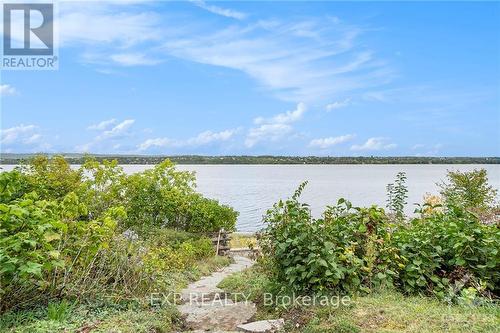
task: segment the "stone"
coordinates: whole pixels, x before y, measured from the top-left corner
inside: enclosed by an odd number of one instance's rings
[[[255,304],[248,302],[233,302],[217,285],[226,277],[253,265],[253,261],[241,256],[234,256],[234,263],[211,275],[191,284],[181,292],[181,300],[182,304],[178,305],[179,312],[184,316],[186,328],[192,331],[228,332],[236,330],[237,326],[248,321],[255,315],[256,309]]]
[[[253,322],[245,324],[238,325],[237,327],[240,332],[264,333],[277,332],[283,328],[284,324],[284,319],[276,319],[272,320],[265,320]]]
[[[234,330],[238,325],[247,321],[255,314],[256,310],[255,306],[253,305],[241,302],[224,305],[217,304],[193,307],[186,304],[179,307],[180,313],[187,313],[185,320],[186,327],[192,330],[204,330],[208,331],[221,330]]]

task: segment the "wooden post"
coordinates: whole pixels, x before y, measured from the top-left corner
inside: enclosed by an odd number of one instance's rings
[[[219,255],[219,248],[220,242],[221,230],[219,230],[217,242],[216,253],[216,255]]]

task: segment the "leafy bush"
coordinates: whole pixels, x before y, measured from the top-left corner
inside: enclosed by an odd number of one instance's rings
[[[200,232],[208,230],[212,230],[214,231],[223,229],[227,231],[234,231],[238,213],[236,212],[230,207],[226,205],[221,205],[217,200],[205,198],[198,194],[190,195],[190,205],[188,209],[188,218],[182,228],[185,230],[192,232]]]
[[[187,232],[182,230],[155,227],[153,226],[144,226],[140,229],[138,229],[143,238],[148,240],[148,244],[153,247],[157,247],[168,246],[173,248],[177,248],[184,242],[190,241],[199,238],[196,234]]]
[[[46,208],[47,202],[37,200],[36,194],[28,196],[5,203],[0,204],[0,293],[0,297],[4,298],[8,294],[20,287],[30,291],[37,287],[44,288],[47,281],[47,274],[59,267],[64,267],[64,262],[60,257],[60,253],[57,246],[61,238],[64,226]],[[5,306],[7,302],[2,302],[1,306]]]
[[[264,256],[269,257],[277,280],[290,287],[293,291],[304,292],[350,291],[367,290],[373,285],[385,284],[395,273],[387,269],[392,250],[386,246],[388,238],[388,221],[383,210],[376,207],[366,209],[356,208],[343,199],[339,200],[338,205],[327,209],[322,219],[313,219],[308,205],[297,201],[306,182],[299,187],[291,199],[279,202],[266,214],[265,219],[268,225],[260,241]]]
[[[19,168],[21,172],[25,175],[28,187],[27,192],[34,191],[43,199],[61,199],[68,193],[76,191],[80,184],[81,180],[81,172],[78,170],[73,170],[67,162],[62,156],[56,156],[50,159],[45,156],[37,156]]]
[[[346,200],[340,199],[336,206],[327,207],[321,219],[312,219],[309,206],[298,200],[305,183],[299,187],[291,199],[277,202],[267,213],[264,220],[268,225],[259,241],[262,249],[263,257],[262,261],[268,268],[275,281],[297,292],[368,292],[382,285],[392,285],[407,293],[433,294],[441,298],[450,300],[467,299],[476,294],[486,296],[500,295],[500,229],[494,225],[485,225],[472,213],[456,207],[428,212],[408,223],[391,224],[383,209],[377,207],[363,208],[354,207]]]
[[[61,294],[66,290],[67,284],[78,269],[87,266],[101,249],[109,247],[118,220],[123,217],[123,211],[118,208],[112,208],[96,219],[89,221],[82,221],[77,219],[85,208],[79,204],[78,199],[74,193],[69,193],[59,204],[53,201],[39,200],[36,193],[32,192],[6,204],[0,204],[0,232],[2,236],[0,240],[0,295],[8,294],[15,290],[15,296],[9,298],[8,302],[2,302],[2,306],[23,306],[24,302],[29,301],[33,302],[41,298],[48,300],[54,295]],[[82,277],[86,277],[90,272],[83,269],[80,273]]]
[[[38,303],[46,304],[51,301],[63,298],[78,298],[102,294],[120,298],[145,295],[147,291],[154,287],[157,274],[164,275],[187,268],[197,260],[215,254],[210,239],[182,231],[187,230],[199,233],[217,231],[222,228],[233,231],[237,214],[231,208],[205,198],[195,192],[194,174],[176,170],[174,165],[168,160],[145,172],[127,176],[115,160],[101,163],[89,158],[78,170],[73,170],[62,157],[39,157],[11,172],[0,173],[0,294],[1,300],[0,313],[9,309],[25,307]],[[125,229],[136,237],[126,237],[122,233]],[[178,231],[166,230],[166,227],[179,229]],[[5,295],[13,295],[6,300]]]
[[[98,216],[111,207],[124,206],[125,198],[125,186],[126,176],[122,168],[118,165],[116,161],[110,161],[104,160],[101,164],[93,159],[87,159],[80,169],[81,177],[81,182],[77,192],[79,199],[86,204],[89,217]]]
[[[27,186],[28,186],[26,178],[21,172],[16,170],[9,172],[0,172],[0,203],[8,203],[14,200],[19,198],[27,192]]]
[[[191,232],[208,232],[217,231],[223,228],[230,231],[235,229],[237,214],[231,207],[219,204],[216,200],[206,198],[195,192],[195,178],[193,173],[185,171],[179,171],[175,170],[174,164],[167,160],[151,169],[127,177],[124,189],[125,205],[128,217],[126,227],[145,225],[170,227]]]
[[[393,233],[392,242],[399,252],[399,285],[405,292],[418,292],[433,293],[442,298],[450,296],[449,291],[458,290],[464,287],[474,286],[480,290],[498,294],[500,281],[500,230],[494,226],[487,226],[483,224],[473,214],[458,210],[430,215],[424,218],[414,219],[410,225],[401,227]]]
[[[215,254],[211,240],[207,238],[201,238],[194,240],[189,240],[181,243],[176,247],[165,246],[156,248],[155,247],[151,247],[146,256],[145,261],[146,268],[153,272],[160,272],[162,273],[177,270],[182,270],[192,264],[197,260],[205,258]]]
[[[486,169],[481,169],[479,170],[474,170],[469,172],[449,171],[447,175],[447,182],[440,183],[441,193],[445,201],[448,206],[456,206],[463,207],[467,209],[474,209],[483,210],[488,208],[493,205],[498,191],[488,184],[488,179]]]
[[[124,189],[126,201],[125,205],[128,215],[127,226],[145,225],[166,226],[175,227],[184,225],[187,213],[186,212],[189,205],[188,196],[194,192],[195,183],[195,179],[193,174],[189,172],[177,171],[172,163],[167,160],[157,165],[152,169],[140,173],[136,173],[127,177]]]

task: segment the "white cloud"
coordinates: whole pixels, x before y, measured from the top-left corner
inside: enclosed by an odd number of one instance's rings
[[[307,109],[305,104],[301,102],[297,104],[297,106],[295,110],[288,111],[284,113],[277,114],[277,115],[269,119],[264,118],[260,117],[254,119],[254,123],[258,125],[267,123],[268,124],[274,124],[276,123],[281,124],[285,124],[294,122],[301,119],[303,115]]]
[[[39,128],[33,124],[27,125],[23,124],[9,128],[0,130],[0,141],[2,152],[24,152],[47,151],[51,149],[51,145],[43,141],[43,136],[38,133]]]
[[[160,43],[165,37],[165,29],[161,27],[163,23],[163,17],[158,13],[150,10],[150,6],[143,1],[130,1],[122,0],[118,1],[64,1],[59,4],[59,16],[55,27],[58,38],[56,47],[70,47],[77,46],[82,55],[81,62],[103,65],[107,64],[124,66],[145,65],[150,65],[157,62],[144,55],[140,57],[140,53],[145,53],[153,47],[153,43]],[[14,36],[22,40],[22,36]]]
[[[34,134],[29,137],[23,140],[23,143],[26,144],[35,144],[40,142],[41,136],[40,134]]]
[[[278,114],[270,118],[258,117],[254,119],[254,124],[259,125],[258,127],[250,128],[245,140],[245,146],[250,148],[262,141],[277,141],[293,131],[293,128],[290,124],[300,120],[307,109],[305,104],[301,102],[297,104],[296,108],[297,109]]]
[[[120,54],[115,54],[110,57],[114,62],[120,65],[125,66],[150,65],[154,65],[160,63],[158,62],[160,61],[149,58],[144,54],[140,53],[122,53]]]
[[[246,14],[241,12],[213,5],[207,4],[205,1],[201,0],[190,0],[199,7],[204,9],[215,14],[230,18],[241,20],[245,18]]]
[[[254,78],[260,85],[269,90],[278,98],[294,102],[323,101],[341,96],[358,89],[378,86],[392,80],[392,72],[384,62],[374,59],[372,51],[366,49],[358,39],[363,29],[342,23],[332,18],[328,18],[286,22],[274,21],[260,21],[247,25],[232,25],[217,31],[195,27],[180,36],[174,35],[163,44],[164,51],[171,55],[196,62],[239,70]]]
[[[186,141],[186,145],[191,146],[195,146],[208,144],[217,141],[225,141],[229,139],[236,133],[236,129],[226,130],[221,132],[217,132],[207,131],[200,133],[197,137],[191,138]]]
[[[36,129],[36,125],[27,125],[21,124],[21,125],[1,130],[1,138],[0,143],[5,144],[17,143],[18,141],[22,141],[33,135],[34,130]]]
[[[117,122],[117,120],[113,118],[114,119],[105,120],[100,122],[96,124],[93,124],[87,127],[88,130],[104,130],[106,129]]]
[[[172,145],[175,141],[168,138],[155,138],[153,139],[148,139],[139,145],[138,148],[139,151],[143,151],[153,147],[166,147]]]
[[[374,58],[374,52],[359,39],[366,29],[345,23],[336,17],[328,16],[304,19],[292,17],[282,20],[255,20],[249,23],[241,21],[247,14],[234,10],[220,7],[201,0],[193,0],[194,4],[215,14],[240,20],[228,22],[222,21],[215,24],[210,20],[158,11],[154,12],[149,4],[139,5],[142,1],[82,2],[65,2],[61,4],[59,21],[61,46],[79,45],[85,55],[81,61],[99,64],[110,64],[126,66],[151,65],[161,62],[165,56],[173,56],[195,62],[239,70],[253,78],[263,87],[281,99],[292,102],[321,100],[325,103],[328,99],[336,98],[357,89],[377,87],[389,81],[393,75],[391,69],[382,61]]]
[[[59,21],[58,26],[60,27],[59,36],[62,46],[70,45],[77,43],[106,46],[113,44],[122,47],[130,47],[145,42],[159,40],[161,36],[161,31],[157,28],[161,18],[155,13],[146,11],[142,12],[131,11],[127,11],[126,5],[131,3],[107,2],[101,3],[93,1],[88,3],[78,2],[69,2],[61,3]]]
[[[348,97],[347,99],[346,99],[342,101],[336,101],[332,103],[327,104],[325,107],[325,109],[329,112],[333,110],[334,110],[349,106],[351,101]]]
[[[15,95],[17,94],[17,90],[15,88],[8,84],[0,84],[0,96],[4,96]]]
[[[129,128],[135,123],[135,119],[127,119],[117,124],[117,119],[110,119],[90,126],[86,129],[97,130],[101,132],[90,142],[78,145],[74,148],[78,152],[89,152],[93,149],[100,146],[112,144],[115,146],[117,145],[116,140],[122,139],[122,138],[131,134],[128,132]]]
[[[364,144],[360,145],[353,145],[351,146],[351,150],[355,151],[372,150],[387,150],[392,149],[397,147],[397,145],[393,143],[387,143],[387,139],[382,137],[372,137],[374,138],[369,138]]]
[[[293,129],[290,125],[282,124],[264,124],[256,128],[251,128],[249,131],[245,140],[245,146],[249,148],[255,146],[258,142],[266,140],[272,141],[276,141],[283,138],[287,134],[291,133]]]
[[[336,137],[331,137],[314,139],[310,141],[309,146],[324,149],[328,148],[332,146],[346,142],[351,140],[356,136],[352,134],[346,134],[348,135],[344,135]]]
[[[100,141],[105,139],[114,138],[124,135],[129,128],[134,124],[135,120],[133,119],[127,119],[113,127],[109,130],[104,131],[102,134],[97,137],[97,140]]]
[[[189,147],[196,147],[206,145],[217,142],[221,142],[229,140],[231,138],[237,133],[238,129],[230,129],[219,132],[207,131],[200,133],[196,136],[185,140],[178,140],[167,138],[155,138],[146,140],[137,147],[139,151],[147,150],[153,147],[170,147],[174,148]]]

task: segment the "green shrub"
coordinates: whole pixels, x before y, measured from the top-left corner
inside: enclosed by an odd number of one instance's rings
[[[197,260],[214,256],[214,250],[210,239],[199,235],[204,232],[217,231],[222,228],[233,231],[237,215],[231,208],[195,193],[194,173],[178,171],[168,159],[151,170],[128,176],[115,161],[98,162],[88,158],[79,170],[73,170],[62,157],[36,157],[27,164],[11,172],[0,173],[0,299],[0,312],[50,303],[50,311],[57,317],[57,308],[63,298],[80,299],[107,296],[119,299],[144,296],[161,282],[165,287],[186,270],[191,271]]]
[[[83,221],[78,219],[85,207],[80,204],[75,194],[70,192],[60,203],[53,201],[39,200],[36,193],[32,192],[7,204],[0,204],[0,278],[0,292],[2,296],[17,291],[6,302],[2,302],[2,307],[6,308],[13,305],[24,306],[24,302],[42,300],[46,301],[54,295],[63,293],[73,275],[78,271],[85,276],[91,272],[80,268],[88,266],[96,255],[101,249],[109,247],[118,220],[123,217],[123,211],[118,208],[112,208],[96,219],[89,221]]]
[[[355,208],[348,202],[343,199],[339,200],[338,205],[327,209],[322,219],[313,219],[308,205],[300,203],[298,200],[305,183],[303,183],[290,200],[277,202],[264,218],[268,225],[260,241],[264,256],[269,258],[277,280],[290,287],[293,291],[304,292],[353,291],[363,290],[368,291],[371,286],[390,283],[395,273],[387,268],[393,250],[387,247],[388,235],[388,221],[382,208],[372,207],[367,209]]]
[[[14,170],[10,172],[0,172],[0,203],[8,203],[14,200],[19,198],[27,192],[28,185],[26,177],[22,173],[17,170]]]
[[[125,198],[125,187],[126,175],[121,166],[119,166],[116,160],[112,161],[105,160],[101,163],[93,159],[87,159],[83,165],[79,169],[82,176],[80,186],[78,187],[77,194],[81,201],[85,203],[89,216],[98,216],[111,207],[124,206]]]
[[[81,172],[78,170],[73,170],[67,162],[62,156],[57,156],[50,158],[43,156],[36,156],[28,163],[21,166],[20,169],[25,176],[27,181],[27,191],[35,191],[43,199],[61,199],[70,192],[75,192],[79,187],[81,180]]]
[[[443,182],[438,184],[441,189],[441,194],[445,200],[445,203],[449,206],[457,206],[469,209],[474,209],[483,210],[488,208],[494,204],[497,192],[498,191],[488,184],[488,179],[486,169],[481,169],[479,170],[474,170],[469,172],[449,171],[447,175],[447,182]]]
[[[392,237],[392,242],[399,252],[399,285],[405,292],[431,292],[443,298],[447,295],[451,285],[454,288],[461,288],[465,286],[474,286],[482,290],[498,294],[500,281],[500,230],[495,226],[483,225],[475,215],[461,210],[450,210],[443,213],[434,214],[424,218],[414,219],[410,225],[401,227],[395,231]]]
[[[64,261],[60,257],[60,252],[57,246],[62,236],[64,227],[46,207],[50,203],[38,200],[35,193],[16,199],[7,204],[0,204],[0,295],[1,299],[15,290],[19,296],[23,290],[30,294],[34,289],[47,287],[47,275],[58,267],[64,267]],[[5,300],[0,306],[0,311],[9,305],[16,302],[16,297],[9,297],[9,301]]]
[[[223,228],[230,231],[235,229],[237,214],[231,207],[219,204],[216,200],[206,198],[195,192],[195,178],[193,173],[185,171],[177,171],[173,163],[167,160],[159,164],[152,169],[126,177],[124,188],[125,205],[128,217],[125,227],[144,226],[160,226],[195,232],[207,232],[218,231]]]
[[[151,226],[142,226],[142,228],[135,228],[138,232],[143,238],[148,240],[148,244],[153,247],[162,247],[167,246],[173,248],[178,248],[181,243],[195,239],[199,237],[198,235],[181,230]]]
[[[167,160],[157,165],[152,169],[131,175],[127,178],[124,190],[126,200],[125,205],[128,217],[126,224],[127,227],[139,225],[167,226],[172,227],[182,226],[187,218],[186,213],[189,202],[187,198],[190,194],[194,193],[195,181],[194,174],[175,170],[174,164]]]
[[[210,239],[206,237],[202,237],[198,239],[191,242],[192,245],[194,249],[194,255],[196,259],[205,258],[211,256],[215,254],[215,250],[213,245],[211,239]]]
[[[190,204],[188,210],[188,215],[189,217],[182,228],[185,230],[192,232],[217,231],[223,229],[227,231],[234,231],[238,213],[228,206],[220,204],[217,200],[205,198],[198,194],[190,195]]]
[[[441,298],[456,301],[462,299],[468,301],[473,295],[492,297],[500,293],[500,229],[495,225],[484,225],[474,214],[456,207],[423,215],[407,223],[391,224],[383,210],[377,207],[363,208],[354,207],[347,201],[340,199],[336,206],[328,207],[320,220],[312,218],[309,206],[298,201],[304,182],[291,199],[277,202],[264,218],[268,225],[259,240],[263,255],[262,262],[266,264],[276,282],[302,293],[313,292],[369,292],[380,286],[395,286],[407,293],[433,294]]]
[[[148,271],[154,274],[163,274],[166,272],[183,270],[190,266],[197,260],[215,255],[215,251],[213,247],[210,239],[204,237],[194,240],[188,240],[178,244],[174,247],[167,246],[157,247],[150,247],[145,257],[145,266]]]

